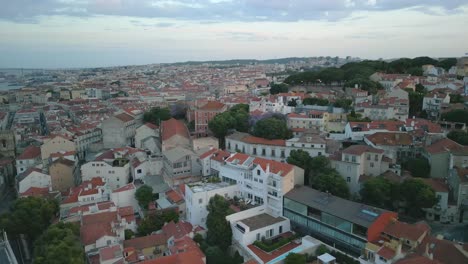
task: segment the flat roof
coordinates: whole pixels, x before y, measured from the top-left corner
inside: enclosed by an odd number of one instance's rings
[[[204,192],[218,189],[227,187],[233,185],[227,182],[211,183],[200,182],[196,182],[194,183],[187,183],[187,186],[195,193],[200,192]]]
[[[325,193],[319,191],[305,186],[298,186],[287,193],[284,197],[316,209],[321,211],[348,221],[365,227],[369,227],[381,214],[389,211],[371,206],[355,202]]]
[[[252,231],[272,225],[283,221],[288,220],[285,218],[280,216],[278,217],[274,217],[268,214],[264,213],[244,219],[238,221],[244,224],[250,228],[250,231]]]

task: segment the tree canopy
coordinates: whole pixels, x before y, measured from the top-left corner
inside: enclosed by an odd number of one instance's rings
[[[38,238],[34,244],[34,263],[39,264],[55,264],[68,263],[85,264],[85,256],[83,248],[80,242],[80,226],[77,224],[60,222],[60,223],[51,226]]]
[[[429,177],[430,171],[430,165],[427,159],[426,159],[422,157],[418,158],[414,158],[406,160],[402,165],[404,169],[409,171],[412,175],[414,177],[418,177],[425,178]]]
[[[318,171],[311,170],[311,175],[313,172],[314,176],[310,178],[310,183],[312,187],[323,192],[328,192],[336,196],[344,198],[349,198],[350,194],[348,186],[346,182],[336,170],[331,168],[325,168]]]
[[[325,106],[329,105],[329,101],[327,99],[323,99],[314,97],[315,98],[307,97],[309,98],[305,98],[302,102],[303,105],[314,105]]]
[[[420,217],[424,215],[423,208],[430,208],[434,206],[438,201],[434,190],[420,179],[409,179],[400,184],[400,192],[401,196],[405,202],[406,206],[406,213],[411,216],[416,217]]]
[[[258,121],[255,125],[253,129],[253,135],[263,138],[270,139],[287,139],[292,137],[292,133],[287,127],[287,125],[285,121],[272,117]]]
[[[445,113],[442,114],[441,119],[442,120],[452,122],[457,122],[464,123],[468,125],[468,110],[463,109],[459,109],[457,110],[453,110],[449,112]]]
[[[152,108],[148,111],[144,113],[143,117],[143,121],[146,122],[152,123],[158,125],[163,121],[169,120],[171,117],[171,111],[167,108],[153,107],[155,108]]]
[[[287,255],[284,261],[284,264],[305,264],[306,262],[306,255],[303,254],[291,253]]]
[[[398,184],[390,181],[383,177],[379,176],[380,177],[374,177],[368,180],[364,183],[360,193],[362,201],[363,201],[367,204],[382,208],[386,208],[392,210],[394,209],[394,202],[399,199],[398,194]]]
[[[10,213],[2,214],[0,217],[0,230],[2,229],[6,231],[10,237],[16,237],[21,234],[25,234],[31,242],[36,240],[49,226],[56,215],[59,209],[57,201],[33,197],[28,197],[24,198],[18,198],[13,205]]]
[[[208,229],[207,236],[207,240],[208,244],[213,245],[217,245],[222,251],[226,251],[231,244],[232,236],[232,231],[229,222],[227,222],[225,218],[229,213],[229,203],[221,195],[216,195],[211,198],[207,207],[208,213],[206,224]]]
[[[136,190],[135,194],[135,198],[138,202],[140,206],[146,209],[148,208],[149,203],[153,201],[153,189],[151,186],[147,185],[143,185]]]
[[[169,210],[165,211],[151,214],[148,214],[140,223],[137,228],[138,236],[145,236],[150,234],[155,231],[159,231],[163,226],[165,222],[166,223],[173,221],[176,223],[179,221],[179,217],[178,213],[174,210]]]
[[[219,141],[219,147],[223,150],[225,147],[225,136],[228,134],[229,130],[234,129],[241,132],[248,132],[249,126],[249,106],[245,104],[237,104],[227,111],[217,115],[207,124],[210,130]]]
[[[270,94],[275,95],[273,94],[286,93],[289,91],[289,87],[286,83],[282,83],[278,84],[277,83],[273,83],[272,85],[271,83]]]
[[[449,132],[447,135],[448,138],[462,145],[468,145],[468,134],[466,131],[460,130],[456,130]]]

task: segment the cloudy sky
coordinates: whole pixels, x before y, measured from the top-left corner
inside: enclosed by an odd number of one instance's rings
[[[196,60],[211,60],[249,58],[264,59],[297,56],[356,56],[374,59],[379,58],[412,57],[424,55],[436,57],[461,56],[468,52],[468,0],[220,0],[0,0],[0,67],[50,68],[63,67],[87,67],[142,64]]]

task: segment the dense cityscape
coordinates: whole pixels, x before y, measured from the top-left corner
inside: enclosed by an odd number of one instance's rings
[[[468,62],[466,25],[468,21],[468,1],[428,1],[348,0],[344,1],[260,0],[52,0],[44,1],[3,1],[0,10],[0,229],[0,264],[468,264]]]

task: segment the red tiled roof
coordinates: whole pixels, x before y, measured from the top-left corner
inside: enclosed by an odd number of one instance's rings
[[[395,257],[396,253],[395,251],[391,249],[384,246],[377,252],[378,255],[386,259],[386,260],[390,260],[394,258],[392,257]]]
[[[468,263],[468,256],[461,250],[462,246],[458,245],[454,242],[443,239],[439,239],[434,237],[426,237],[418,248],[417,254],[418,253],[421,255],[425,254],[427,246],[428,253],[433,255],[433,259],[445,264],[451,264]]]
[[[113,193],[121,192],[130,190],[135,189],[135,185],[132,183],[130,183],[117,189],[113,190]]]
[[[242,137],[242,141],[246,143],[253,144],[271,145],[278,146],[285,146],[287,141],[280,139],[271,140],[253,136],[247,136],[243,138]]]
[[[236,160],[239,162],[237,163],[243,164],[250,156],[246,154],[240,153],[235,153],[235,154],[231,156],[227,159],[226,158],[226,162],[234,162]]]
[[[397,146],[398,145],[410,145],[413,141],[411,135],[404,133],[396,133],[382,132],[378,132],[371,135],[366,136],[366,138],[374,144],[377,145]]]
[[[444,262],[440,262],[436,260],[432,260],[429,258],[425,256],[417,255],[411,255],[399,260],[394,264],[441,264]]]
[[[443,179],[439,179],[427,178],[426,179],[422,178],[421,180],[425,182],[427,184],[432,187],[432,189],[436,192],[449,192],[449,187],[447,183],[445,183]]]
[[[175,191],[173,190],[171,190],[166,192],[166,195],[169,200],[174,203],[180,203],[178,202],[183,201],[183,197]]]
[[[117,115],[114,116],[118,119],[124,122],[128,122],[134,120],[134,118],[130,115],[126,113],[121,113]]]
[[[47,187],[41,188],[35,187],[31,187],[24,192],[19,194],[19,196],[23,197],[27,197],[31,196],[36,197],[44,197],[48,195],[49,193],[49,188]]]
[[[205,105],[200,108],[199,109],[199,110],[208,111],[219,111],[225,108],[225,104],[221,103],[222,102],[212,101],[208,101]]]
[[[106,235],[115,236],[112,232],[111,222],[117,222],[117,212],[105,212],[101,213],[87,215],[82,216],[82,225],[80,231],[80,235],[82,243],[86,246],[87,245],[93,244],[100,238]]]
[[[166,234],[162,233],[161,234],[157,234],[149,235],[142,237],[135,238],[127,240],[124,240],[123,244],[126,249],[131,247],[138,250],[142,250],[148,248],[160,245],[165,245],[167,242],[167,238]]]
[[[193,227],[191,223],[184,221],[180,221],[176,223],[172,221],[163,226],[162,229],[165,234],[169,237],[174,236],[175,239],[179,239],[184,237],[191,233],[193,229]]]
[[[18,160],[35,159],[41,155],[41,151],[40,147],[34,146],[35,145],[30,145],[24,150],[22,154],[17,157],[17,161]]]
[[[383,232],[392,236],[399,239],[404,238],[409,239],[413,241],[417,241],[424,233],[430,231],[430,227],[423,223],[410,224],[398,221],[395,222],[391,223],[390,223],[384,228]]]
[[[162,140],[164,141],[169,139],[175,135],[179,135],[184,137],[190,140],[190,136],[187,128],[184,123],[180,121],[173,118],[170,119],[162,122]]]
[[[157,125],[150,123],[146,123],[143,125],[147,126],[147,127],[152,129],[155,130],[159,128]]]
[[[217,151],[212,155],[211,159],[219,162],[225,161],[223,160],[227,158],[231,155],[229,152],[223,150],[219,150]]]
[[[200,155],[199,158],[201,160],[211,156],[211,155],[217,151],[219,150],[215,148],[211,148],[211,149]]]
[[[435,154],[453,151],[455,150],[459,150],[463,149],[463,146],[450,139],[446,138],[444,138],[440,140],[425,148],[425,149],[428,153]]]
[[[343,150],[342,153],[346,154],[355,155],[361,155],[364,153],[368,152],[382,154],[380,153],[384,153],[384,150],[378,149],[365,145],[353,145]]]
[[[100,259],[103,261],[110,260],[123,257],[121,250],[120,245],[112,245],[114,246],[105,247],[100,249],[99,251]]]
[[[268,166],[271,173],[277,174],[281,176],[284,176],[294,169],[294,166],[290,164],[261,158],[255,158],[253,162],[255,164],[259,165],[265,172]]]

